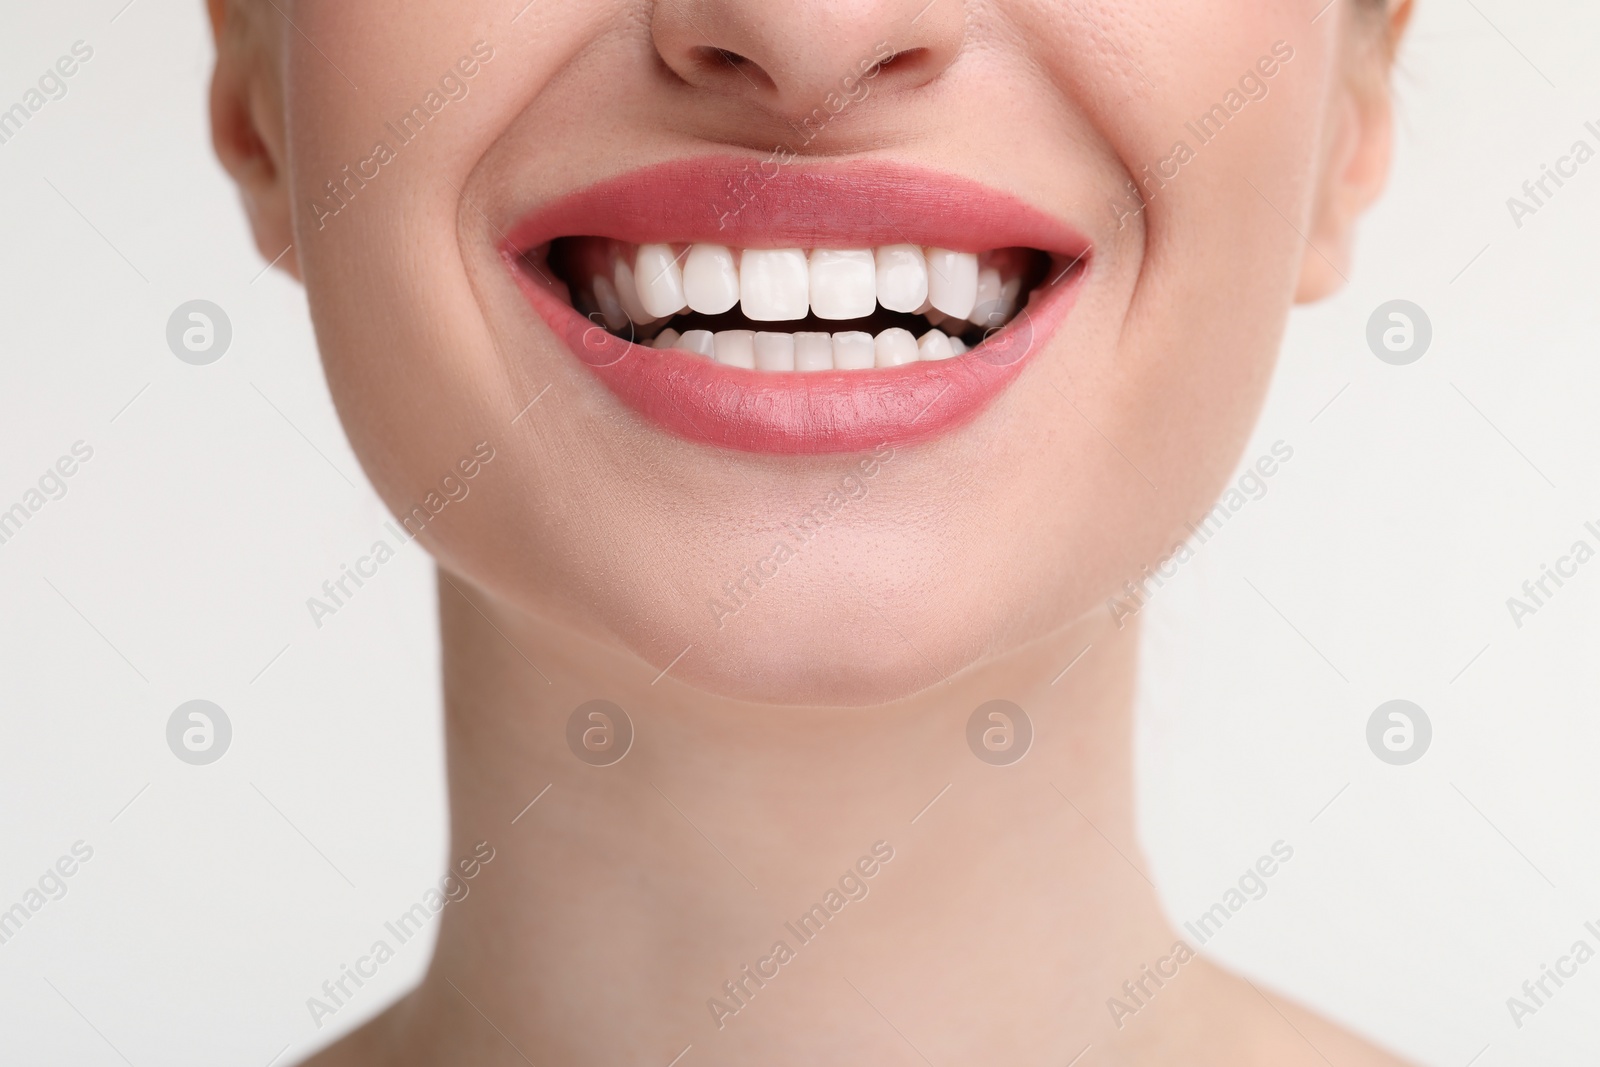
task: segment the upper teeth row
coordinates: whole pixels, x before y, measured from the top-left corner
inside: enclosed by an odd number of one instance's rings
[[[753,322],[804,319],[809,311],[821,319],[846,320],[868,317],[878,304],[890,311],[927,314],[989,326],[1001,323],[1015,310],[1022,279],[1004,278],[996,267],[981,266],[977,254],[898,243],[871,249],[735,249],[703,242],[677,249],[667,244],[645,244],[631,257],[618,255],[610,279],[600,275],[593,280],[594,297],[609,328],[621,330],[630,322],[644,324],[689,311],[719,315],[737,306]]]

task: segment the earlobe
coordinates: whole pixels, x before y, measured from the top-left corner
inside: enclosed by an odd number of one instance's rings
[[[270,67],[270,43],[257,39],[257,27],[230,26],[226,20],[239,17],[238,8],[224,0],[208,0],[217,52],[209,99],[210,120],[214,149],[220,162],[238,186],[259,253],[295,278],[301,278],[297,258],[292,246],[293,234],[285,161],[283,111],[276,78]]]
[[[1329,119],[1329,139],[1325,145],[1323,165],[1296,294],[1296,302],[1307,303],[1326,298],[1341,289],[1348,275],[1357,222],[1381,193],[1388,179],[1393,147],[1393,105],[1388,82],[1394,50],[1413,10],[1411,0],[1397,0],[1389,5],[1385,27],[1352,27],[1358,33],[1384,32],[1381,41],[1367,46],[1337,92]]]
[[[1369,99],[1347,98],[1340,106],[1342,114],[1335,118],[1333,136],[1326,153],[1322,177],[1307,238],[1296,296],[1297,302],[1308,303],[1323,299],[1338,291],[1346,281],[1352,259],[1356,224],[1385,187],[1392,155],[1392,109],[1386,90],[1372,90]]]

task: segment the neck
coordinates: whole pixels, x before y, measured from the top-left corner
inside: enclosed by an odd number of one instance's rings
[[[409,1040],[450,1049],[449,1061],[559,1063],[667,1062],[691,1044],[695,1063],[800,1064],[840,1058],[897,1064],[964,1050],[990,1062],[1037,1062],[1075,1034],[1106,1032],[1108,999],[1174,944],[1137,846],[1132,798],[1131,712],[1137,634],[1099,615],[892,705],[854,709],[757,706],[695,692],[639,659],[522,614],[454,577],[440,582],[452,830],[451,865],[492,848],[461,902],[446,906],[431,974],[407,1006]],[[635,732],[630,750],[612,766],[587,765],[568,746],[567,722],[574,709],[600,697],[624,708]],[[1006,766],[980,761],[966,739],[973,710],[999,697],[1024,708],[1035,734],[1024,759]]]

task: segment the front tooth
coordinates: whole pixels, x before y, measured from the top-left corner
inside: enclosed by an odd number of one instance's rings
[[[685,299],[691,310],[704,314],[721,314],[733,308],[740,297],[740,273],[730,249],[725,246],[712,244],[696,244],[691,247],[683,267],[683,282]]]
[[[639,247],[634,266],[634,279],[637,285],[640,303],[651,318],[664,318],[678,314],[686,305],[682,270],[671,247],[665,244],[647,244]]]
[[[858,331],[844,331],[833,334],[833,367],[839,370],[859,370],[873,368],[875,359],[875,344],[871,334]]]
[[[754,366],[756,370],[781,372],[796,370],[796,339],[795,334],[763,331],[754,333],[753,345],[754,351]]]
[[[660,332],[650,343],[652,348],[661,349],[675,348],[679,346],[681,336],[677,330],[669,327]]]
[[[956,354],[953,349],[951,339],[940,330],[934,329],[925,333],[917,342],[919,359],[923,361],[936,361],[951,358]]]
[[[1001,310],[1002,286],[1001,278],[998,270],[994,268],[983,268],[978,271],[976,297],[973,310],[967,317],[968,321],[983,326],[1000,326],[1003,321]]]
[[[677,342],[676,347],[709,358],[714,358],[714,335],[708,330],[690,330],[683,333]]]
[[[633,273],[627,262],[618,258],[614,268],[614,280],[618,299],[623,311],[633,323],[640,325],[650,322],[654,317],[648,312],[640,301]]]
[[[918,348],[916,339],[909,331],[902,328],[894,327],[883,330],[875,338],[875,365],[879,367],[892,367],[918,361]]]
[[[1022,282],[1021,278],[1013,278],[1001,284],[1000,311],[1002,322],[1008,320],[1016,310]]]
[[[970,350],[966,343],[958,337],[950,337],[949,341],[954,355],[960,355],[964,354]]]
[[[754,358],[753,332],[746,330],[725,330],[714,333],[714,359],[720,364],[754,370],[755,363]]]
[[[619,332],[628,326],[629,319],[620,302],[615,288],[611,282],[603,276],[597,275],[593,280],[593,288],[595,299],[599,306],[601,315],[608,329]]]
[[[775,321],[801,319],[806,316],[809,304],[808,267],[804,250],[791,248],[744,250],[739,270],[740,304],[744,315],[754,321]]]
[[[915,312],[928,300],[929,278],[926,260],[922,248],[908,243],[877,247],[875,254],[875,278],[878,303],[888,310],[903,312]]]
[[[878,301],[873,251],[864,249],[852,250],[815,249],[809,255],[810,306],[815,315],[821,319],[840,320],[863,318],[872,314]]]
[[[926,318],[930,324],[937,327],[949,321],[949,317],[935,309],[929,301],[925,299],[912,313]]]
[[[928,297],[935,308],[956,319],[966,319],[973,311],[977,298],[978,265],[976,254],[929,247],[926,251],[928,270]]]
[[[800,332],[794,334],[794,369],[798,371],[825,371],[834,369],[834,346],[832,337],[828,333],[812,332]]]

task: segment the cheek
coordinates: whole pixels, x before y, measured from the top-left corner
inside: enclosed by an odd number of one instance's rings
[[[1237,461],[1269,382],[1303,258],[1316,255],[1304,239],[1318,186],[1319,147],[1333,54],[1324,28],[1284,17],[1290,6],[1279,4],[1260,19],[1230,27],[1224,17],[1219,47],[1174,53],[1172,65],[1162,67],[1161,89],[1122,126],[1121,160],[1142,194],[1128,225],[1109,228],[1104,265],[1116,279],[1110,302],[1122,301],[1120,329],[1109,347],[1089,346],[1089,351],[1114,351],[1114,362],[1091,362],[1082,369],[1082,387],[1096,399],[1104,432],[1161,490],[1152,494],[1152,524],[1192,518],[1208,506]],[[1293,59],[1280,63],[1263,99],[1252,100],[1238,90],[1238,81],[1280,42],[1294,49]],[[1198,120],[1213,113],[1213,127]]]
[[[397,20],[376,0],[307,5],[296,20],[304,34],[290,34],[287,78],[290,179],[296,243],[329,386],[343,423],[366,472],[390,508],[404,510],[420,499],[479,440],[498,447],[531,430],[535,419],[511,420],[548,385],[554,388],[540,412],[568,399],[561,439],[541,443],[551,456],[593,434],[583,421],[593,413],[576,382],[578,369],[565,354],[505,353],[485,325],[483,281],[463,269],[463,230],[482,243],[493,243],[482,215],[456,192],[463,189],[472,203],[487,203],[487,191],[472,187],[473,170],[505,132],[522,118],[531,91],[550,91],[564,64],[615,15],[611,4],[582,9],[584,14],[539,22],[533,10],[514,27],[491,0],[418,0]],[[471,90],[462,100],[448,101],[415,137],[399,122],[453,71]],[[574,144],[588,122],[584,108],[558,105],[536,114],[570,116]],[[518,160],[524,170],[563,166],[563,156],[543,153]],[[379,142],[391,149],[389,162],[371,162]],[[338,61],[337,68],[306,42],[308,37]],[[467,57],[476,74],[460,74]],[[540,488],[535,476],[521,490]]]

